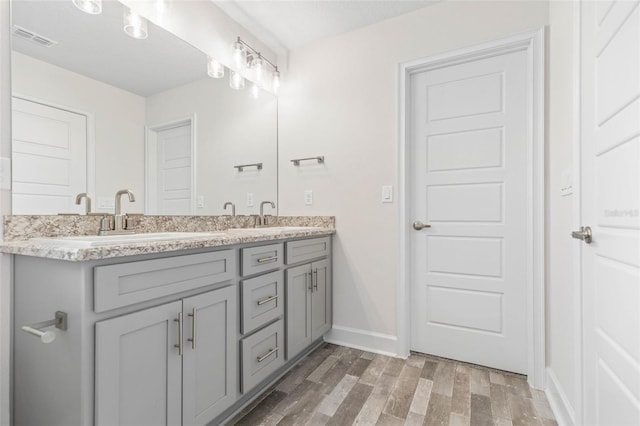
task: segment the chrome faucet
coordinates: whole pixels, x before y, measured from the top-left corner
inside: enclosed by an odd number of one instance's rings
[[[265,205],[268,204],[270,205],[272,209],[275,209],[275,204],[271,201],[264,201],[260,203],[260,213],[258,217],[258,221],[257,226],[266,226],[266,223],[263,211]]]
[[[132,203],[137,199],[130,190],[126,189],[122,189],[116,193],[116,209],[113,222],[114,222],[113,229],[113,233],[118,233],[125,232],[126,228],[125,223],[125,215],[122,214],[122,196],[126,194],[129,196],[129,202]]]
[[[91,202],[91,198],[89,194],[87,193],[81,193],[76,196],[75,203],[76,205],[80,205],[81,203],[82,198],[85,198],[85,212],[88,216],[91,212],[92,205]]]
[[[223,208],[223,210],[227,210],[225,209],[229,206],[231,206],[231,214],[232,216],[236,216],[235,204],[232,202],[225,202]]]

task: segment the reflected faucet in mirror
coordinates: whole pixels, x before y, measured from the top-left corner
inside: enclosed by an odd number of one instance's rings
[[[267,225],[266,220],[264,216],[264,206],[268,204],[269,205],[270,205],[272,209],[275,209],[275,203],[271,201],[264,201],[260,203],[260,213],[258,217],[257,218],[257,222],[256,227],[263,227]]]
[[[231,208],[231,214],[232,216],[236,216],[235,204],[232,202],[225,202],[223,206],[223,210],[226,210],[229,205]]]
[[[85,214],[88,215],[91,213],[92,206],[91,202],[91,198],[89,194],[87,193],[81,193],[76,196],[75,203],[76,205],[80,205],[81,203],[82,198],[85,198]]]
[[[131,190],[127,189],[118,190],[115,196],[115,210],[113,219],[113,223],[107,215],[102,219],[99,235],[107,235],[130,234],[135,232],[133,229],[133,222],[130,223],[126,216],[122,214],[121,204],[123,195],[128,195],[129,202],[135,202],[135,196]]]

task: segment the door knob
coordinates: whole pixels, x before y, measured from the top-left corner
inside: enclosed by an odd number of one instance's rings
[[[415,221],[414,223],[413,221],[412,227],[416,230],[421,230],[425,228],[429,228],[432,226],[428,224],[424,224],[420,221]]]
[[[583,240],[586,244],[590,244],[592,241],[592,232],[591,228],[589,226],[585,227],[580,227],[580,231],[574,231],[570,234],[573,238]]]

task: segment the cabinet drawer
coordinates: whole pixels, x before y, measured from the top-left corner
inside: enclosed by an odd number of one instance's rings
[[[242,305],[242,311],[241,332],[244,334],[248,333],[273,320],[284,314],[284,304],[283,279],[284,275],[281,270],[270,273],[246,280],[241,282]]]
[[[242,392],[245,393],[257,385],[284,364],[284,329],[283,320],[279,320],[273,324],[240,341],[241,361],[242,365],[241,376]]]
[[[241,268],[242,268],[241,275],[246,276],[277,269],[283,265],[283,246],[282,242],[277,244],[273,244],[255,247],[245,248],[241,250],[242,263]]]
[[[316,238],[286,242],[286,264],[292,264],[317,258],[327,256],[329,255],[331,248],[331,242],[330,237],[324,237],[320,238]]]
[[[188,290],[222,282],[232,279],[235,274],[235,253],[232,249],[214,252],[165,258],[96,267],[94,271],[94,312],[101,312],[169,295]]]

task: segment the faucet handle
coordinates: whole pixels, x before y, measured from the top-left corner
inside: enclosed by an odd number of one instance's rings
[[[111,216],[104,214],[100,222],[100,232],[109,231],[110,231],[114,228],[112,228],[112,223]]]
[[[125,215],[125,224],[124,229],[129,230],[134,229],[137,224],[137,222],[136,218],[128,215]]]

